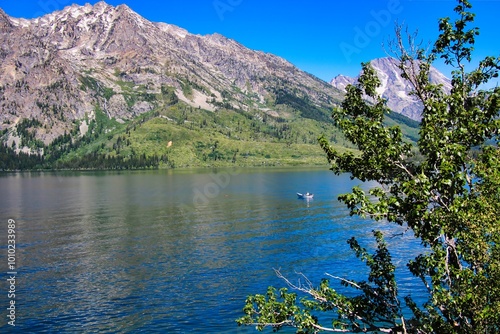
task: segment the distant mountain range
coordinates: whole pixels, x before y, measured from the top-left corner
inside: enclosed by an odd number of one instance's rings
[[[387,105],[393,111],[401,114],[415,120],[421,120],[422,104],[416,97],[409,94],[412,89],[409,84],[402,78],[398,66],[398,61],[393,58],[387,57],[373,60],[370,63],[376,71],[378,76],[381,81],[381,87],[379,87],[378,92],[383,98],[387,99]],[[432,66],[429,74],[430,81],[437,84],[442,84],[444,89],[448,91],[451,89],[451,81],[447,78],[435,68]],[[357,81],[357,77],[349,77],[340,75],[331,80],[331,85],[344,92],[347,85],[353,84]]]
[[[93,154],[94,159],[115,159],[115,165],[127,161],[144,162],[150,157],[156,157],[156,164],[175,165],[210,165],[218,161],[235,162],[240,155],[257,163],[272,161],[272,155],[249,147],[258,142],[292,145],[313,145],[320,133],[328,133],[335,144],[346,145],[330,120],[331,107],[338,106],[343,97],[343,87],[354,79],[339,76],[329,84],[299,69],[280,57],[248,48],[219,34],[200,36],[170,24],[149,22],[125,5],[114,7],[100,1],[94,5],[73,5],[39,18],[29,20],[10,17],[0,9],[0,135],[8,150],[39,156],[35,166],[78,168],[79,163]],[[405,89],[389,60],[381,59],[373,63],[384,79],[384,94],[388,94],[393,109],[418,120],[418,112],[411,105],[412,99],[403,94]],[[275,162],[279,162],[284,150],[277,149]],[[225,154],[221,153],[221,143],[227,143]],[[285,155],[291,159],[298,159],[295,154]],[[158,132],[154,140],[151,134],[153,130]],[[131,134],[131,129],[137,130],[136,137]],[[213,147],[219,145],[219,156]],[[169,143],[168,149],[160,139]]]

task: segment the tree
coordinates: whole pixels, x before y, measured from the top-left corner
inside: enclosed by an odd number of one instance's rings
[[[330,276],[344,285],[358,290],[359,294],[353,297],[341,296],[325,278],[316,288],[310,283],[295,285],[283,277],[289,286],[278,291],[270,287],[266,295],[248,296],[244,310],[245,316],[237,320],[238,324],[255,325],[261,330],[268,326],[276,330],[286,326],[296,327],[297,333],[380,331],[410,333],[500,333],[500,151],[498,144],[500,121],[500,88],[482,89],[500,71],[500,58],[487,57],[470,73],[464,68],[471,65],[473,48],[479,28],[467,28],[475,20],[468,0],[459,0],[455,9],[456,21],[444,18],[439,21],[440,34],[430,53],[415,45],[412,36],[406,44],[400,28],[396,28],[397,63],[404,79],[412,85],[414,95],[423,103],[422,118],[417,149],[405,142],[400,128],[383,126],[383,119],[388,110],[384,99],[377,95],[376,88],[381,84],[373,68],[366,62],[357,84],[348,87],[346,97],[340,108],[333,111],[335,123],[359,150],[358,154],[336,152],[323,137],[320,142],[336,174],[347,172],[361,181],[376,181],[379,186],[365,192],[359,186],[339,198],[350,210],[351,214],[406,226],[425,247],[425,252],[408,261],[407,266],[413,275],[419,278],[428,293],[425,305],[418,306],[410,296],[400,296],[394,274],[395,267],[382,233],[374,230],[378,247],[372,255],[353,238],[348,242],[359,258],[366,262],[370,270],[368,280],[361,282]],[[448,93],[442,86],[429,82],[430,65],[439,57],[452,68],[452,89]],[[331,325],[320,324],[317,313],[333,312]],[[411,158],[417,153],[421,158],[417,161]],[[297,292],[305,295],[297,302]],[[411,312],[404,312],[404,303]],[[298,291],[289,293],[289,287]]]

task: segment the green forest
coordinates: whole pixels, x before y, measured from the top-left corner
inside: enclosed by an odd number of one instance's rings
[[[0,145],[0,170],[88,169],[144,169],[194,167],[299,165],[325,165],[327,161],[318,143],[318,137],[327,135],[332,143],[342,149],[353,148],[335,126],[329,109],[312,105],[305,96],[301,98],[278,90],[273,108],[279,113],[269,113],[263,108],[247,110],[238,109],[227,103],[214,112],[190,106],[179,100],[172,89],[167,87],[158,96],[152,95],[149,100],[160,101],[157,108],[126,122],[119,122],[108,117],[104,111],[96,107],[94,118],[84,120],[90,129],[82,136],[80,132],[81,121],[73,121],[73,130],[65,133],[46,145],[35,137],[36,130],[44,126],[36,119],[24,119],[12,130],[21,140],[20,147],[26,147],[31,150],[30,154],[16,151],[7,145]],[[418,136],[418,123],[396,113],[391,113],[388,122],[402,125],[408,142],[414,142]],[[85,84],[92,86],[93,81],[86,77]],[[3,140],[7,139],[8,131],[4,131]]]

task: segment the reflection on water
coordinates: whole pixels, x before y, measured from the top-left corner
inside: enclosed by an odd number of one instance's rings
[[[112,173],[55,173],[9,174],[0,178],[2,197],[0,204],[0,219],[14,218],[17,222],[18,242],[18,262],[17,325],[25,331],[36,332],[98,331],[121,332],[152,331],[165,332],[242,333],[253,332],[254,328],[238,328],[234,321],[239,316],[246,296],[252,293],[263,293],[268,285],[283,286],[272,270],[278,268],[293,277],[294,272],[302,272],[318,282],[328,272],[341,276],[361,274],[366,271],[349,250],[345,240],[355,235],[369,246],[373,244],[371,229],[380,228],[388,231],[389,227],[349,217],[347,210],[335,200],[340,193],[348,192],[355,183],[346,176],[335,176],[327,170],[227,170],[218,172],[196,171],[163,171]],[[315,194],[314,200],[297,200],[296,192],[308,191]],[[403,253],[412,251],[413,243],[397,242]],[[0,328],[6,328],[6,317],[1,317]],[[1,295],[0,302],[6,306],[6,296]]]

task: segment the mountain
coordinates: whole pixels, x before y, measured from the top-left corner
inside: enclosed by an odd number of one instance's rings
[[[341,94],[326,83],[298,69],[283,59],[273,55],[251,50],[236,42],[217,34],[205,36],[194,35],[181,28],[163,23],[153,23],[140,16],[125,5],[114,7],[100,1],[97,5],[73,6],[32,20],[10,18],[2,11],[0,15],[0,60],[0,82],[2,117],[0,126],[2,130],[23,118],[35,118],[48,127],[47,131],[37,131],[36,136],[47,144],[70,128],[70,121],[83,120],[86,115],[92,115],[97,105],[111,118],[128,119],[155,108],[155,104],[148,100],[148,94],[159,94],[163,87],[173,87],[178,98],[193,106],[214,111],[221,103],[245,110],[249,108],[265,106],[265,99],[279,99],[291,94],[300,98],[307,96],[313,104],[327,106],[337,101]],[[136,101],[128,100],[131,90],[143,90],[144,99],[138,96]]]
[[[148,21],[124,5],[114,7],[100,1],[94,5],[73,5],[41,17],[29,20],[10,17],[0,9],[0,137],[4,145],[0,145],[0,169],[37,168],[122,168],[192,166],[324,163],[324,155],[316,143],[319,134],[328,134],[333,145],[347,146],[345,140],[334,126],[330,116],[332,107],[339,104],[344,95],[337,88],[297,68],[287,61],[274,55],[249,49],[237,42],[218,34],[196,35],[174,25]]]
[[[387,99],[387,105],[393,111],[406,116],[414,120],[421,120],[422,103],[415,97],[409,94],[412,89],[408,82],[402,79],[397,59],[386,57],[373,60],[370,62],[372,66],[376,71],[378,76],[381,81],[381,87],[378,88],[378,92],[383,98]],[[429,74],[431,82],[443,85],[444,89],[448,91],[451,89],[451,81],[442,74],[436,68],[432,67]],[[340,75],[331,80],[331,85],[344,92],[347,85],[357,83],[357,77],[355,78]]]

